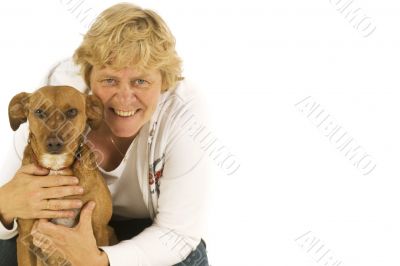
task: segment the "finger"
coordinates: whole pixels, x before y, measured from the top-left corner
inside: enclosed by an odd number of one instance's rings
[[[62,211],[58,211],[44,210],[40,212],[39,213],[35,218],[39,219],[42,218],[46,218],[50,219],[57,218],[73,218],[77,215],[72,211],[66,211],[68,210]]]
[[[25,165],[21,167],[18,171],[21,173],[23,173],[31,175],[48,175],[49,171],[48,169],[44,168],[32,163],[32,164]]]
[[[50,199],[61,198],[66,196],[75,195],[80,195],[83,193],[83,189],[79,186],[62,186],[58,187],[44,188],[44,191],[42,195],[42,199]]]
[[[33,239],[33,244],[38,247],[42,248],[44,246],[44,242],[48,239],[45,236],[37,231],[33,234],[32,233]]]
[[[49,219],[45,218],[40,218],[38,221],[38,225],[41,224],[49,222]]]
[[[82,206],[82,201],[80,200],[64,200],[50,199],[48,200],[42,200],[42,209],[53,210],[67,210],[77,208],[81,208]]]
[[[31,232],[31,235],[35,238],[39,232],[39,228],[40,224],[45,223],[49,221],[48,219],[41,218],[37,220],[36,220],[34,224],[33,225]]]
[[[86,228],[91,229],[92,227],[92,221],[91,223],[92,218],[92,214],[95,207],[95,203],[94,201],[90,201],[85,205],[80,214],[80,217],[79,226],[82,226]]]
[[[36,220],[33,225],[31,230],[30,234],[33,235],[37,232],[37,228],[39,221],[40,220]]]
[[[33,225],[30,233],[35,237],[35,235],[39,232],[38,228],[40,223],[48,222],[48,219],[42,218],[38,219],[34,222],[34,224]]]
[[[41,249],[43,253],[49,254],[51,251],[55,249],[54,241],[48,236],[45,235],[40,233],[36,233],[33,237],[33,244]]]
[[[47,221],[45,221],[41,219],[37,227],[38,233],[46,236],[50,236],[55,239],[57,239],[59,235],[66,233],[64,231],[65,227],[64,226],[60,226]]]
[[[38,180],[40,187],[53,187],[69,185],[75,185],[79,183],[79,179],[77,177],[71,176],[63,176],[59,175],[61,176],[45,176],[38,178]]]

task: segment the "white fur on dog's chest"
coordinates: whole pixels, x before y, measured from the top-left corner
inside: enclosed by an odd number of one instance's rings
[[[53,224],[62,225],[71,228],[75,226],[78,223],[77,218],[78,214],[79,214],[81,210],[80,208],[78,209],[70,209],[70,211],[73,211],[75,216],[74,218],[55,218],[51,219],[51,221]]]
[[[63,168],[65,165],[68,155],[67,153],[59,154],[51,154],[45,153],[47,154],[44,154],[39,157],[39,161],[42,166],[51,169],[55,169],[57,170]]]

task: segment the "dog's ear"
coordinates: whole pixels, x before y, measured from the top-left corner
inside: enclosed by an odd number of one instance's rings
[[[86,95],[86,108],[87,122],[92,129],[95,129],[99,127],[103,119],[103,104],[99,98],[97,96],[93,95]]]
[[[23,92],[14,96],[10,102],[8,108],[9,120],[11,128],[15,131],[18,129],[21,124],[27,121],[28,112],[28,108],[27,105],[29,101],[29,97],[31,94],[29,93]]]

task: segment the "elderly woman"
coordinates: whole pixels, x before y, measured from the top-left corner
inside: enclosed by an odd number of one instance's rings
[[[110,224],[115,230],[120,242],[113,246],[97,247],[90,221],[93,208],[84,206],[79,223],[75,228],[67,228],[42,220],[37,227],[38,231],[49,238],[66,256],[72,265],[208,265],[205,244],[203,237],[207,180],[207,159],[200,147],[194,140],[193,125],[188,121],[195,119],[197,124],[204,120],[199,97],[181,76],[181,61],[176,53],[174,37],[162,19],[155,12],[125,3],[110,7],[100,15],[84,37],[83,42],[74,55],[74,62],[67,60],[57,65],[50,74],[48,85],[71,85],[98,96],[104,104],[104,119],[100,128],[86,132],[86,139],[100,155],[95,158],[113,196],[113,217]],[[17,232],[16,218],[42,218],[69,217],[68,209],[74,208],[80,204],[61,197],[78,193],[73,182],[69,181],[54,189],[39,182],[37,176],[42,174],[43,178],[56,178],[45,175],[49,173],[34,164],[19,168],[18,154],[11,155],[1,177],[0,202],[0,265],[15,265],[15,240]],[[27,141],[16,138],[18,149],[22,149]],[[38,195],[31,199],[25,195]],[[59,238],[64,240],[63,245],[59,244]],[[49,204],[40,204],[49,200]],[[25,133],[17,132],[23,137]]]

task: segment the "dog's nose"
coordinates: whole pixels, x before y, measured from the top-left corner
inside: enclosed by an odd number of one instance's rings
[[[49,137],[47,140],[47,148],[48,152],[52,153],[56,153],[60,152],[60,151],[63,146],[63,141],[56,137]]]

